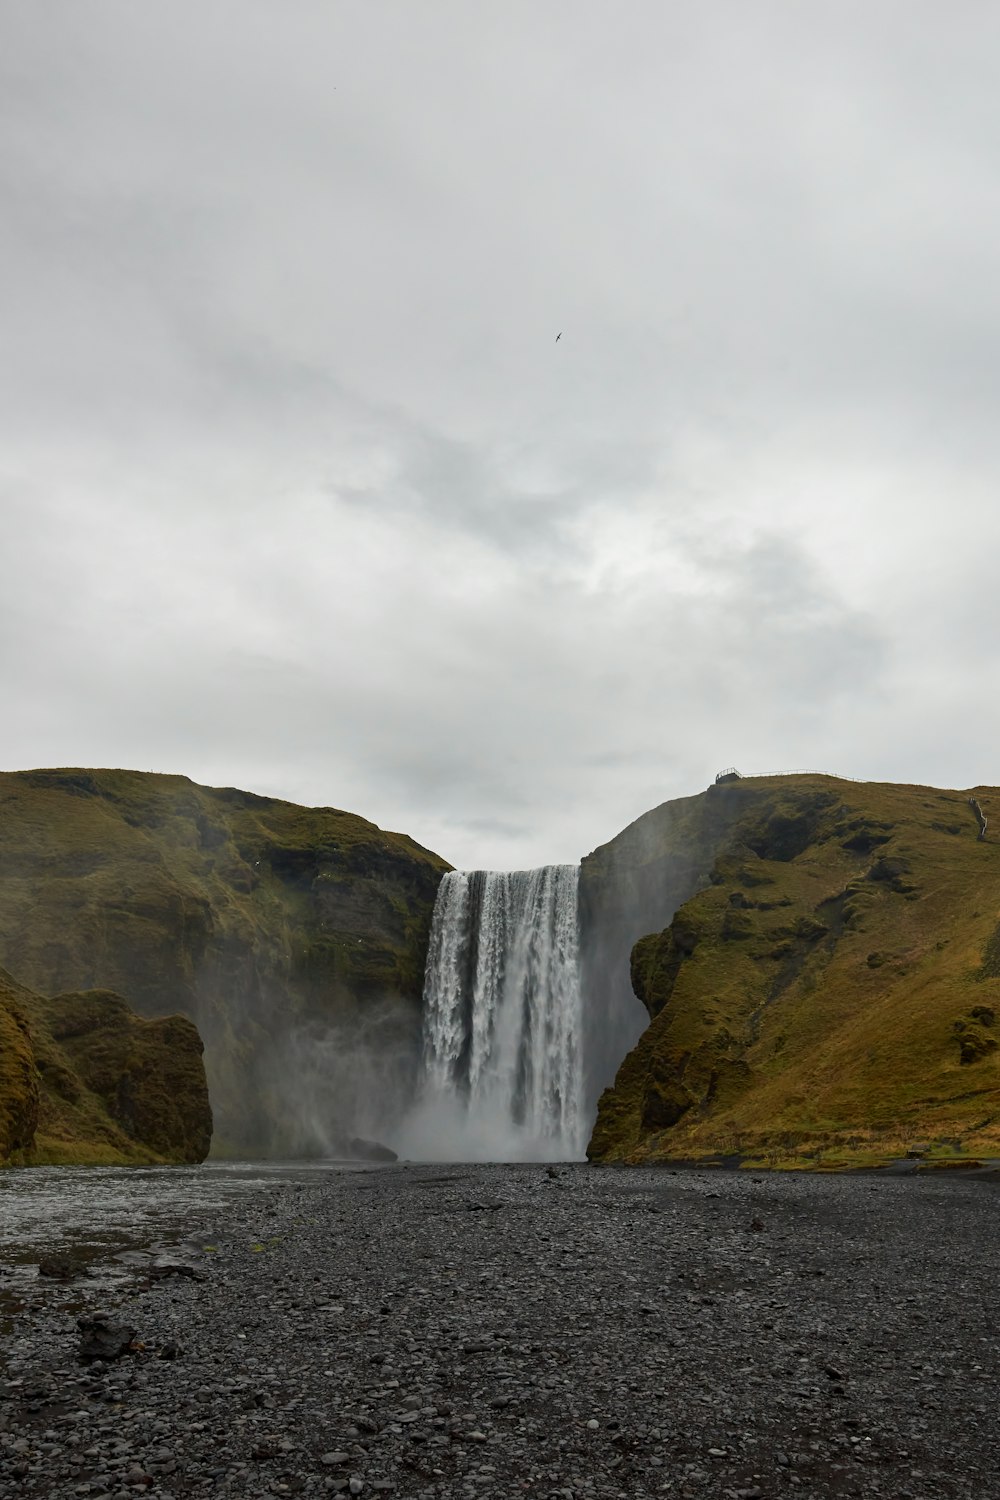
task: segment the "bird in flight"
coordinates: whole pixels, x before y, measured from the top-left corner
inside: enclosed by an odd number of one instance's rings
[[[557,343],[561,338],[562,337],[562,333],[561,331],[557,334],[555,342],[556,341]]]

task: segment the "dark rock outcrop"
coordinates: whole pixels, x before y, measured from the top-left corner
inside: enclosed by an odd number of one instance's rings
[[[6,1122],[0,1145],[0,1162],[97,1164],[175,1162],[200,1162],[211,1144],[212,1124],[200,1037],[191,1021],[178,1015],[154,1020],[139,1018],[119,995],[98,991],[46,997],[29,990],[0,969],[0,1019],[13,1017],[15,1049],[0,1048],[0,1121]]]
[[[96,1313],[77,1319],[77,1326],[80,1333],[78,1356],[81,1362],[89,1364],[99,1360],[106,1362],[113,1361],[132,1352],[137,1329],[116,1321],[107,1313]]]
[[[378,1142],[355,1137],[348,1142],[348,1149],[350,1156],[356,1159],[378,1162],[389,1163],[397,1161],[398,1157],[396,1152]]]

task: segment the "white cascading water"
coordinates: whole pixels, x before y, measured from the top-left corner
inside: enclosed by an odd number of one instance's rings
[[[576,1159],[583,1154],[581,1039],[577,866],[552,866],[526,872],[450,872],[441,882],[434,910],[424,989],[422,1129],[416,1131],[426,1154],[461,1159]]]

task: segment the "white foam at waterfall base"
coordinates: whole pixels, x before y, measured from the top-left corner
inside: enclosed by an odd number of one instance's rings
[[[450,872],[441,883],[434,912],[424,989],[423,1075],[417,1103],[407,1123],[404,1149],[410,1157],[427,1160],[572,1160],[583,1155],[581,1040],[577,866],[552,866],[525,872]]]

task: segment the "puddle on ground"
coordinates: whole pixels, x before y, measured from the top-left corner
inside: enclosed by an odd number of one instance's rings
[[[185,1261],[193,1252],[193,1238],[202,1239],[215,1214],[245,1197],[292,1186],[312,1186],[333,1175],[359,1170],[359,1163],[315,1162],[208,1163],[190,1167],[44,1167],[0,1170],[0,1324],[35,1301],[71,1310],[89,1303],[102,1290],[134,1278],[158,1258]],[[38,1262],[51,1256],[66,1257],[86,1267],[90,1274],[65,1281],[38,1275]]]

